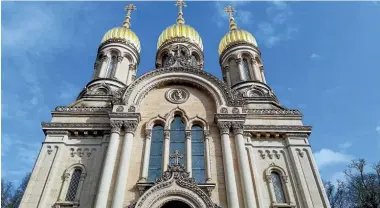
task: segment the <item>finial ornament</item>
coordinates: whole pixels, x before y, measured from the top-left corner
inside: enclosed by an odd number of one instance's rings
[[[175,7],[176,5],[179,9],[177,21],[177,24],[184,24],[185,22],[184,18],[183,17],[182,7],[186,7],[187,6],[185,2],[182,0],[177,0],[175,4]]]
[[[127,14],[123,23],[123,27],[128,28],[130,28],[131,24],[130,22],[131,16],[131,12],[132,10],[136,10],[136,6],[132,4],[129,4],[129,5],[125,7],[125,11],[127,11]]]
[[[180,154],[178,150],[176,150],[175,149],[174,154],[169,155],[170,160],[171,159],[174,159],[174,163],[175,165],[179,165],[180,164],[179,160],[183,158],[183,154]]]
[[[230,5],[229,5],[223,10],[228,13],[229,13],[229,23],[230,31],[238,29],[237,28],[237,24],[236,26],[235,20],[233,16],[233,13],[236,12],[235,8],[234,8]]]

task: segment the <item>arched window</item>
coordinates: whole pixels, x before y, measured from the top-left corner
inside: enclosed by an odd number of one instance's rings
[[[204,183],[205,181],[205,162],[204,151],[203,134],[203,130],[200,126],[196,125],[194,125],[191,130],[191,136],[192,156],[192,177],[195,178],[196,182],[199,183]]]
[[[182,121],[180,116],[175,116],[173,122],[171,123],[170,130],[170,154],[174,154],[174,150],[178,150],[180,154],[184,155],[184,158],[183,158],[179,160],[180,164],[184,164],[185,158],[185,126],[183,122]],[[170,163],[174,163],[174,159],[173,161],[170,161]]]
[[[191,66],[196,67],[197,65],[197,60],[195,56],[193,55],[192,54],[191,58],[190,62],[191,60],[190,64]]]
[[[250,72],[249,67],[249,61],[248,63],[247,59],[244,58],[243,60],[243,64],[244,76],[246,81],[249,80],[251,80]]]
[[[67,190],[67,192],[65,200],[68,201],[74,201],[76,197],[78,191],[78,187],[80,182],[80,179],[82,174],[82,170],[78,168],[75,168],[73,172],[71,178],[69,186]]]
[[[163,143],[164,131],[164,127],[160,125],[155,125],[152,130],[152,135],[150,155],[149,163],[148,176],[148,181],[151,182],[155,181],[155,179],[161,175],[162,169],[162,155]]]
[[[168,65],[169,59],[169,58],[168,54],[164,54],[162,60],[162,64],[164,67]]]
[[[273,171],[272,173],[271,171],[271,181],[273,185],[274,195],[275,193],[275,198],[277,203],[286,203],[286,199],[284,190],[282,184],[281,177],[279,173]]]
[[[106,76],[106,78],[111,78],[111,77],[116,69],[117,61],[117,57],[116,55],[112,55],[108,68]]]

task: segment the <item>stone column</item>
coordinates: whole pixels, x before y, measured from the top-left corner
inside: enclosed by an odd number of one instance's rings
[[[233,164],[233,160],[230,142],[229,134],[229,130],[231,125],[230,122],[219,122],[218,125],[220,131],[222,143],[223,163],[225,179],[227,200],[228,202],[228,208],[238,208],[239,206],[238,196],[235,177],[235,172]]]
[[[66,196],[69,183],[70,183],[69,180],[71,174],[67,172],[63,175],[64,180],[63,185],[61,189],[61,191],[59,195],[58,201],[65,201],[65,198]]]
[[[246,79],[243,66],[242,60],[243,59],[239,58],[235,60],[238,66],[240,78],[240,81],[245,81]]]
[[[165,172],[167,170],[169,162],[170,146],[170,131],[166,130],[164,132],[164,141],[163,156],[164,160],[163,158],[162,171]]]
[[[257,61],[253,58],[251,58],[251,62],[253,70],[253,75],[255,76],[253,76],[255,81],[260,81],[262,82],[261,76],[262,77],[260,70],[260,69],[257,64]]]
[[[125,134],[123,143],[121,156],[118,169],[118,173],[116,181],[116,187],[115,192],[113,198],[113,204],[112,208],[122,208],[123,206],[124,198],[128,175],[130,160],[131,150],[132,152],[133,139],[134,133],[138,124],[138,121],[134,120],[129,120],[131,121],[124,121],[123,125],[125,130]]]
[[[186,142],[185,146],[186,144],[186,171],[190,173],[190,178],[192,175],[192,155],[191,138],[191,131],[186,131],[185,134]]]
[[[253,190],[253,186],[251,174],[249,166],[249,163],[246,150],[245,148],[245,144],[243,134],[243,123],[241,122],[233,122],[232,125],[233,133],[235,137],[236,146],[236,150],[238,157],[238,161],[240,173],[240,176],[243,192],[244,203],[246,208],[255,208],[255,195]]]
[[[231,87],[231,83],[232,85],[231,80],[229,69],[229,66],[227,65],[228,66],[224,66],[224,68],[226,76],[228,86]]]
[[[139,181],[140,182],[145,182],[147,181],[149,165],[150,154],[151,144],[152,130],[148,129],[145,132],[145,144],[143,160],[143,166],[141,178]]]
[[[108,66],[110,59],[110,57],[109,57],[106,55],[102,57],[100,63],[101,67],[100,65],[100,69],[98,77],[101,78],[105,78],[106,74],[107,74]]]
[[[212,178],[211,173],[211,161],[209,145],[209,132],[210,131],[206,130],[204,132],[204,150],[205,162],[206,178],[206,182],[211,182]]]
[[[133,80],[133,76],[136,75],[136,68],[137,70],[136,66],[137,68],[136,64],[129,64],[129,68],[127,78],[127,85],[129,85]]]
[[[109,190],[111,185],[112,177],[115,165],[115,161],[117,156],[118,145],[119,145],[120,130],[122,126],[123,122],[121,121],[111,121],[110,125],[112,127],[110,140],[106,155],[106,156],[103,167],[102,174],[98,191],[97,198],[95,203],[95,207],[98,208],[105,208],[107,204]]]
[[[260,70],[262,78],[263,83],[265,83],[266,85],[266,81],[263,68],[261,67],[260,66]]]

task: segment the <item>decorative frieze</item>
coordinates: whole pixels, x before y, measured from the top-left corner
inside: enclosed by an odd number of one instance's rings
[[[259,155],[262,159],[266,159],[266,157],[269,157],[267,158],[271,160],[274,159],[280,159],[281,155],[277,150],[258,150]]]
[[[261,115],[293,115],[302,116],[301,112],[299,110],[287,109],[244,109],[243,112],[248,114]]]
[[[312,127],[310,126],[291,125],[245,125],[244,128],[244,130],[251,131],[262,131],[260,132],[267,131],[271,131],[288,132],[293,132],[302,131],[305,133],[310,134]]]
[[[58,106],[55,108],[55,112],[101,112],[103,111],[108,112],[112,111],[112,108],[108,107],[70,107],[62,106]]]

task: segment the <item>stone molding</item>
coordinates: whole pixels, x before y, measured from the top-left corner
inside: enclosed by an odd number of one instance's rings
[[[272,131],[281,132],[294,132],[305,133],[309,135],[311,133],[312,127],[310,126],[291,125],[244,125],[244,130],[247,131],[251,132],[252,131],[254,132],[259,131],[263,131],[274,132]]]
[[[100,112],[104,111],[109,112],[113,109],[109,107],[78,107],[62,106],[58,106],[55,108],[55,112]]]
[[[258,115],[297,115],[302,116],[301,112],[299,110],[289,109],[243,109],[243,113]]]
[[[52,129],[58,129],[62,128],[67,129],[104,129],[106,130],[110,128],[110,124],[108,123],[67,123],[49,122],[42,122],[41,124],[43,129],[45,130]]]

